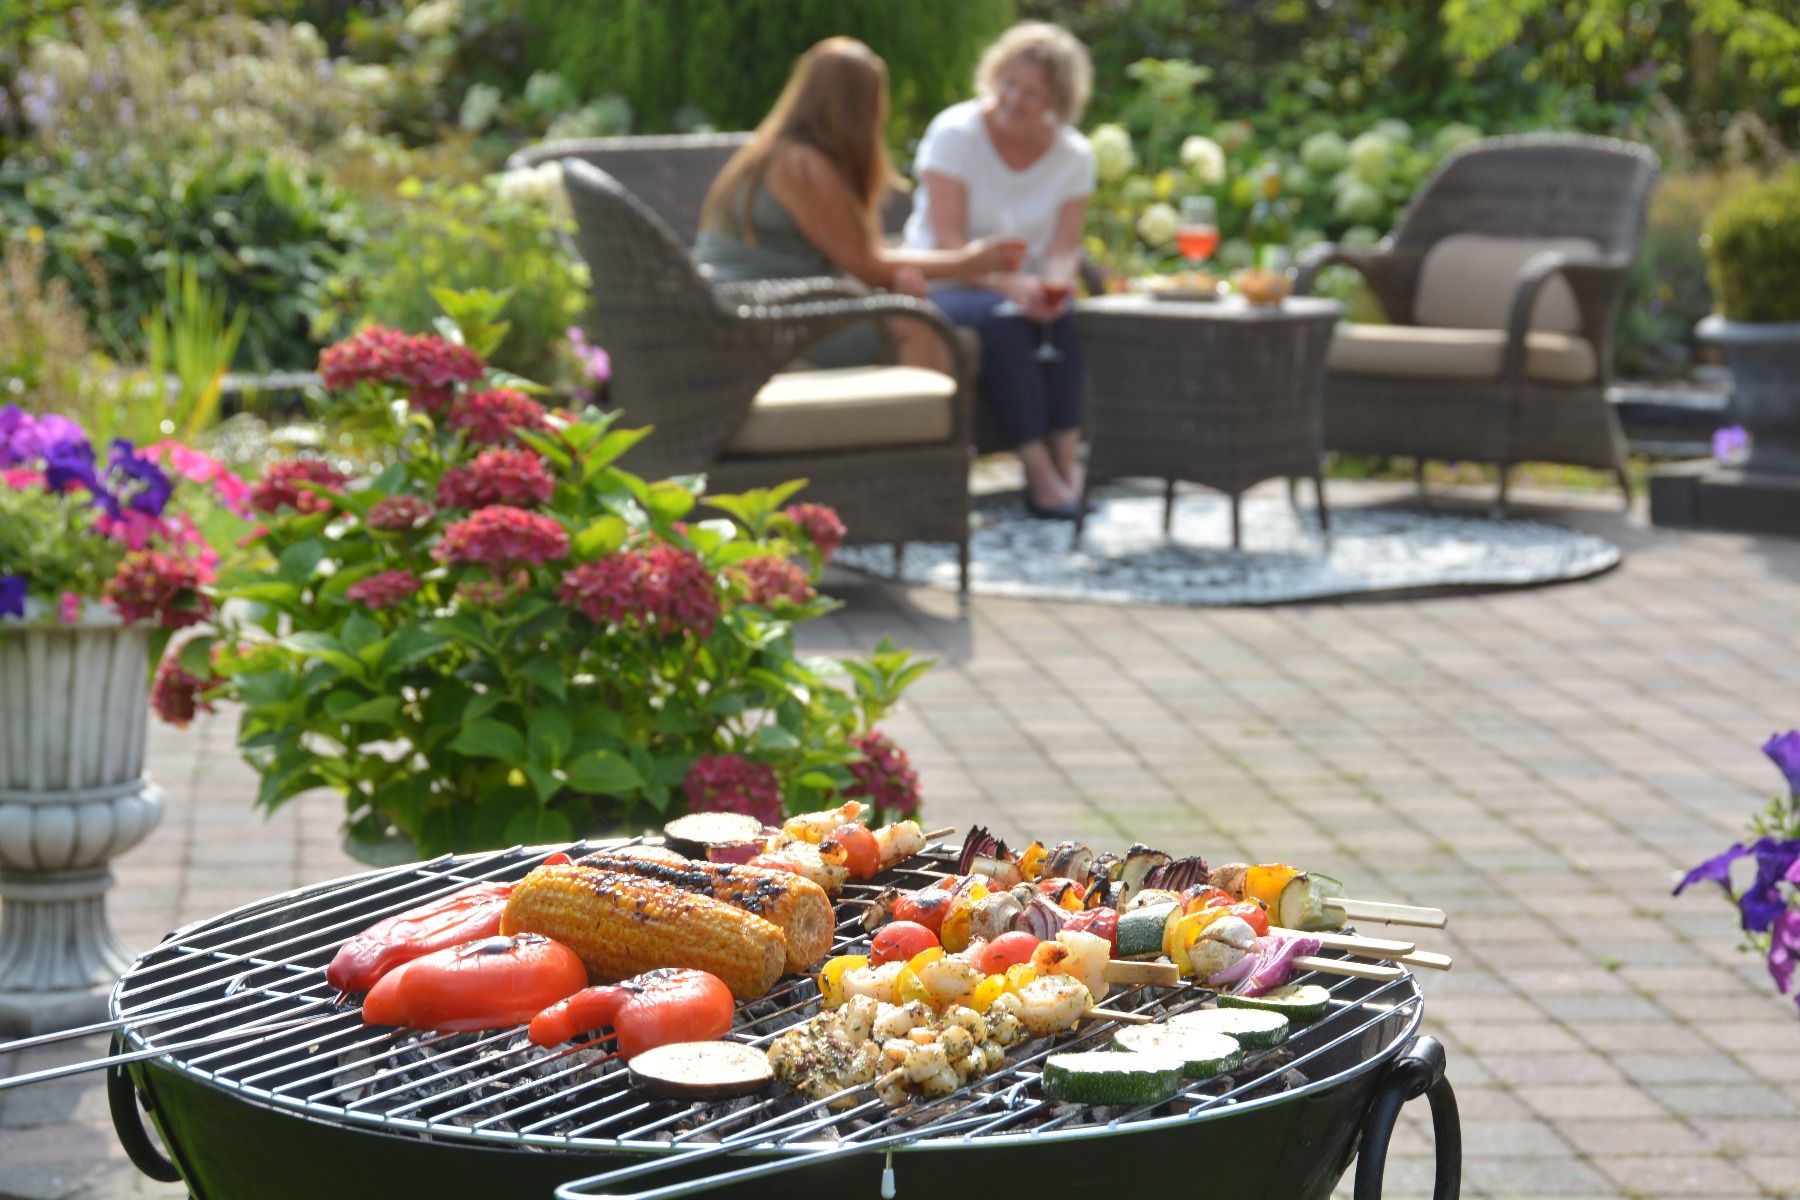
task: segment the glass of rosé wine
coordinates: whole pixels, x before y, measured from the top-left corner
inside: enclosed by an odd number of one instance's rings
[[[1181,201],[1180,220],[1176,235],[1177,248],[1190,266],[1197,267],[1211,257],[1218,245],[1220,238],[1215,201],[1209,196],[1188,196]]]

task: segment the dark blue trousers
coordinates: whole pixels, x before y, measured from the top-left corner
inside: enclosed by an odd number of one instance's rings
[[[979,378],[980,397],[990,406],[1007,446],[1013,447],[1044,438],[1047,434],[1080,427],[1084,368],[1072,314],[1066,314],[1047,326],[1016,315],[995,314],[994,309],[1006,298],[986,289],[959,288],[932,292],[930,300],[954,322],[974,329],[980,338],[982,354]],[[1042,362],[1035,357],[1042,339],[1049,339],[1063,354],[1061,361]]]

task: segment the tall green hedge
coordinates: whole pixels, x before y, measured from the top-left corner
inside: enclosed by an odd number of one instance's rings
[[[644,132],[667,131],[694,114],[720,130],[750,129],[767,113],[800,53],[823,38],[840,33],[862,39],[887,61],[892,89],[894,139],[901,144],[920,133],[935,111],[970,94],[972,71],[982,47],[1013,20],[1013,0],[765,0],[752,4],[734,0],[526,0],[524,9],[530,33],[525,42],[534,68],[556,69],[587,98],[614,92],[628,99]]]

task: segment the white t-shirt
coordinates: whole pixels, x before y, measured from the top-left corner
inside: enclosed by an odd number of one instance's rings
[[[1000,157],[984,124],[980,100],[968,100],[942,111],[930,124],[918,148],[913,170],[920,185],[914,192],[914,207],[905,227],[903,245],[912,249],[935,249],[928,192],[922,183],[928,170],[961,180],[967,191],[968,239],[1005,235],[1021,237],[1030,243],[1025,270],[1040,270],[1062,208],[1069,200],[1090,195],[1095,187],[1095,167],[1088,139],[1073,127],[1060,126],[1048,150],[1024,170],[1014,170]]]

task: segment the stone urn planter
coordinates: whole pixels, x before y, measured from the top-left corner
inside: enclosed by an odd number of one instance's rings
[[[1733,379],[1731,406],[1733,417],[1749,433],[1749,454],[1740,465],[1747,472],[1800,475],[1800,322],[1757,322],[1728,320],[1716,314],[1702,320],[1695,331],[1700,340],[1720,347],[1725,352]]]
[[[144,839],[161,819],[161,791],[143,774],[149,699],[147,627],[123,625],[92,607],[77,625],[37,627],[0,621],[0,1032],[37,1033],[104,1019],[106,992],[131,960],[107,924],[103,898],[113,882],[109,862]]]

